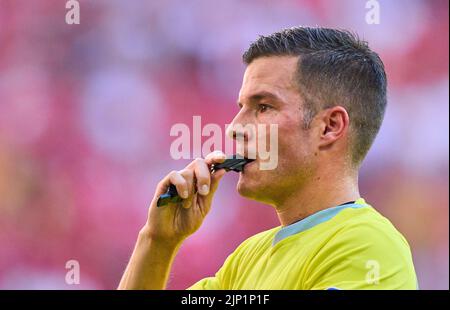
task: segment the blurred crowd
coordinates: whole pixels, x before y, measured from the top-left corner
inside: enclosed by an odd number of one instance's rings
[[[192,124],[193,115],[200,115],[203,123],[228,124],[237,111],[236,100],[244,69],[241,54],[257,36],[295,25],[316,25],[351,29],[367,40],[384,61],[389,79],[388,107],[382,128],[361,172],[360,183],[363,197],[390,220],[405,235],[411,246],[421,289],[449,289],[449,283],[449,88],[448,81],[449,29],[448,0],[380,0],[380,24],[368,25],[365,19],[365,0],[227,1],[162,1],[80,0],[81,13],[79,25],[66,25],[65,20],[65,0],[0,0],[0,288],[112,289],[117,286],[132,250],[139,230],[145,222],[148,206],[158,181],[171,170],[182,168],[188,161],[170,159],[170,127],[176,123]],[[183,245],[176,259],[169,285],[170,289],[184,289],[199,279],[214,274],[228,255],[246,238],[258,232],[280,225],[271,207],[240,198],[235,189],[236,175],[226,175],[217,193],[212,211],[199,231]],[[70,260],[78,260],[81,273],[80,284],[71,286],[65,282],[65,263]]]

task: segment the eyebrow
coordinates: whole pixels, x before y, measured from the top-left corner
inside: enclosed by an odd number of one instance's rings
[[[267,98],[276,100],[277,101],[281,101],[281,100],[276,94],[266,91],[261,91],[254,94],[249,97],[249,101],[257,102]],[[242,104],[238,99],[237,104],[239,106]]]

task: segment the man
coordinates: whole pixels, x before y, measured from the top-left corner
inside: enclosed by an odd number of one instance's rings
[[[366,44],[347,31],[323,28],[296,27],[260,37],[244,54],[243,59],[247,66],[238,99],[240,110],[231,124],[278,125],[278,166],[272,170],[259,170],[260,156],[240,173],[237,189],[242,196],[272,205],[277,213],[281,226],[258,234],[244,241],[227,259],[215,276],[198,281],[190,289],[415,289],[417,283],[410,250],[406,241],[390,222],[371,207],[361,198],[358,187],[358,170],[381,125],[386,105],[386,78],[382,61]],[[225,170],[210,174],[209,166],[224,161],[224,154],[214,151],[204,159],[196,159],[183,170],[170,172],[158,185],[150,208],[147,222],[140,232],[132,257],[119,285],[119,289],[164,289],[174,257],[182,242],[198,229],[211,206],[212,199]],[[173,183],[182,199],[182,203],[156,208],[156,201],[167,189]],[[234,130],[229,134],[248,145],[255,143],[256,136]]]

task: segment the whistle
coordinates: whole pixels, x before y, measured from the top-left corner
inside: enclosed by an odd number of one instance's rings
[[[226,172],[233,171],[237,172],[241,172],[244,166],[249,163],[255,160],[251,159],[244,158],[238,155],[234,155],[227,158],[223,163],[213,164],[210,169],[211,173],[224,168]],[[166,205],[170,203],[178,203],[183,200],[178,194],[175,185],[171,184],[170,185],[166,193],[161,195],[158,199],[157,203],[157,207],[161,207]]]

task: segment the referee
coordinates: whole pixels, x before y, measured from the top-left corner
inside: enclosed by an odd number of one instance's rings
[[[417,282],[410,249],[408,243],[392,224],[361,197],[358,186],[358,170],[381,125],[386,106],[386,77],[382,60],[364,42],[348,31],[324,28],[295,27],[260,37],[243,55],[246,68],[238,100],[240,109],[232,124],[278,125],[278,166],[272,170],[259,169],[261,157],[245,167],[239,178],[237,189],[241,195],[273,206],[277,214],[281,225],[253,236],[243,242],[226,260],[217,273],[192,285],[189,289],[372,289],[417,289]],[[199,228],[210,209],[214,193],[221,178],[226,173],[223,169],[211,174],[209,168],[210,164],[223,162],[226,156],[220,152],[213,152],[204,159],[196,159],[182,170],[169,173],[157,186],[146,224],[141,230],[133,253],[119,285],[119,289],[165,289],[173,260],[182,242]],[[158,197],[165,192],[170,184],[174,184],[183,202],[160,208],[155,207]],[[249,145],[255,142],[256,137],[244,132],[233,131],[228,134]]]

